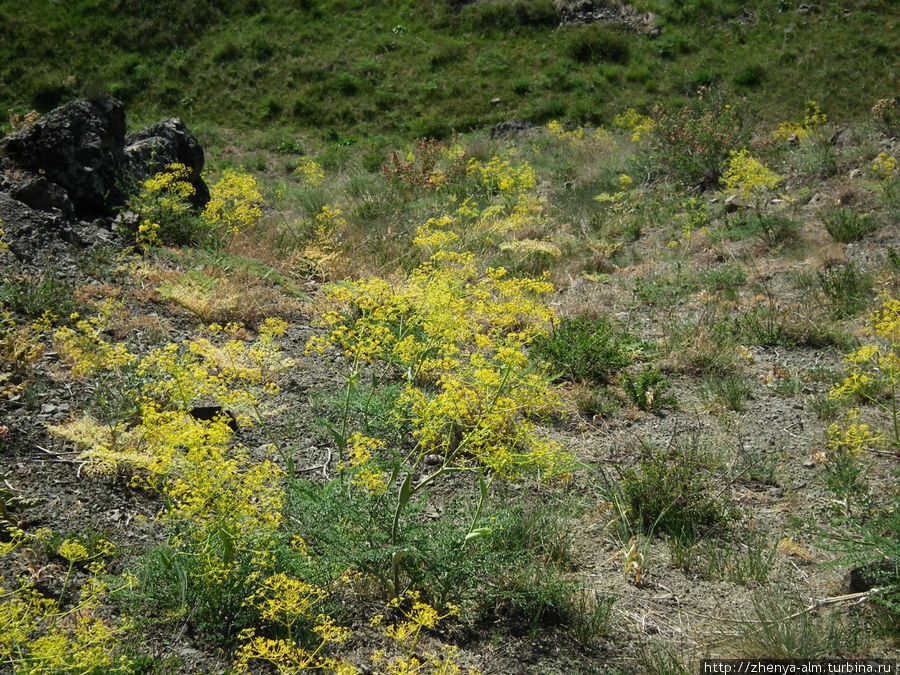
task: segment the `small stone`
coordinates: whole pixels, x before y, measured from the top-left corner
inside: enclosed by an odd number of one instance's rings
[[[425,461],[426,465],[433,466],[439,464],[441,460],[440,456],[436,454],[430,454],[425,456]]]
[[[40,414],[51,414],[57,411],[57,406],[53,404],[41,404]]]
[[[746,208],[747,206],[746,202],[737,195],[730,195],[725,201],[725,207],[727,212],[731,213],[743,208]]]

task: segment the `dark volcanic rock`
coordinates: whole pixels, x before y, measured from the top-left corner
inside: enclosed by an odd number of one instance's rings
[[[491,129],[489,135],[490,139],[498,139],[530,134],[535,131],[538,127],[525,121],[515,120],[508,120],[495,124]]]
[[[72,102],[52,111],[0,141],[0,150],[13,170],[22,169],[42,176],[48,181],[57,185],[67,193],[76,213],[80,216],[106,215],[123,200],[120,188],[121,170],[124,165],[125,116],[123,103],[111,97],[104,97],[93,101],[81,100]]]
[[[53,259],[52,248],[64,242],[71,245],[82,246],[84,242],[61,215],[34,209],[0,191],[0,220],[5,233],[4,239],[15,257],[21,261],[28,262],[42,257],[45,264]]]
[[[209,190],[201,176],[205,161],[202,146],[180,118],[168,118],[126,136],[124,151],[128,159],[130,171],[135,179],[144,180],[154,174],[165,169],[167,164],[180,163],[191,169],[190,180],[196,191],[192,202],[195,206],[202,207],[209,201]]]
[[[43,176],[21,170],[11,172],[0,175],[0,191],[6,192],[15,199],[34,209],[47,212],[57,212],[69,220],[74,214],[74,210],[67,193],[60,187],[50,182]]]

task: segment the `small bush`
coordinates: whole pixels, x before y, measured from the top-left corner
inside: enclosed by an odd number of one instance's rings
[[[507,31],[522,27],[552,27],[559,23],[559,12],[553,0],[494,0],[487,2],[481,2],[465,5],[460,14],[461,23],[473,29],[487,31]]]
[[[822,221],[830,236],[837,242],[846,243],[857,241],[877,228],[876,220],[869,214],[862,214],[848,207],[836,207],[821,214]]]
[[[590,24],[573,29],[566,36],[566,52],[573,59],[581,63],[607,63],[624,64],[628,63],[630,56],[630,47],[627,38],[623,35],[597,24]]]
[[[38,282],[25,278],[4,280],[0,286],[0,303],[9,309],[22,314],[37,318],[48,312],[61,317],[67,317],[73,313],[81,311],[82,307],[74,298],[74,289],[66,283],[57,279],[52,273],[48,278]]]
[[[640,277],[636,278],[633,291],[636,299],[649,305],[670,307],[683,300],[696,291],[696,286],[692,279],[679,275],[673,278],[654,276]]]
[[[733,411],[740,411],[744,409],[747,400],[753,390],[743,376],[732,374],[728,374],[720,377],[709,377],[703,381],[703,392],[706,399],[712,403]]]
[[[829,319],[820,312],[812,315],[802,312],[795,308],[777,306],[773,304],[757,306],[750,309],[737,320],[737,327],[740,333],[754,344],[765,346],[792,346],[816,348],[835,346],[846,349],[853,344],[853,336],[834,327]]]
[[[730,240],[740,240],[748,238],[757,237],[768,246],[773,248],[796,245],[800,240],[801,223],[784,216],[777,214],[768,214],[755,211],[750,212],[727,220],[721,234],[723,238]]]
[[[825,615],[804,611],[806,603],[799,600],[772,593],[760,593],[754,596],[755,617],[739,624],[735,647],[743,658],[778,659],[815,659],[841,654],[843,649],[847,649],[851,637],[846,626],[839,623],[834,615]]]
[[[751,88],[761,85],[765,77],[765,71],[763,67],[754,64],[747,66],[735,73],[732,79],[733,84],[738,86]]]
[[[638,374],[626,374],[623,381],[623,388],[635,405],[642,410],[657,410],[665,407],[677,405],[677,398],[663,395],[671,386],[670,381],[651,365],[647,364]]]
[[[698,547],[698,566],[701,574],[706,578],[739,584],[762,583],[766,581],[775,561],[776,545],[769,542],[764,534],[754,530],[744,530],[727,539],[708,539],[701,542]]]
[[[709,187],[716,185],[721,175],[723,164],[731,152],[741,150],[749,141],[749,133],[743,124],[746,113],[746,103],[742,100],[727,101],[723,95],[716,90],[701,88],[697,95],[682,106],[658,106],[653,110],[658,159],[663,168],[672,179],[685,184]]]
[[[858,269],[853,263],[842,265],[829,262],[817,274],[819,285],[829,302],[835,315],[839,317],[847,317],[852,316],[863,310],[868,306],[872,293],[874,281],[872,275],[866,271]]]
[[[695,449],[676,449],[672,452],[650,451],[645,454],[638,470],[626,470],[623,479],[623,491],[633,520],[648,532],[663,532],[677,539],[694,539],[709,528],[726,523],[732,518],[725,505],[715,496],[710,488],[710,471]]]
[[[166,167],[166,171],[160,172],[144,181],[140,186],[140,192],[129,199],[126,205],[128,210],[137,214],[139,221],[136,235],[137,243],[146,249],[153,245],[163,244],[186,245],[200,242],[204,238],[205,228],[203,223],[188,201],[195,196],[196,190],[189,181],[190,170],[182,164],[171,164]]]
[[[727,299],[732,300],[737,299],[737,288],[745,283],[747,279],[746,274],[742,268],[735,264],[725,264],[718,268],[707,270],[699,275],[699,280],[701,285],[708,290],[712,292],[722,293]]]
[[[644,343],[615,324],[605,316],[593,319],[586,316],[580,316],[574,318],[564,317],[551,333],[537,338],[532,347],[534,355],[548,362],[551,368],[567,379],[605,384],[617,373],[631,364],[635,356],[647,347]]]
[[[352,96],[358,93],[361,83],[360,79],[354,74],[345,72],[338,75],[335,86],[338,92],[345,96]]]

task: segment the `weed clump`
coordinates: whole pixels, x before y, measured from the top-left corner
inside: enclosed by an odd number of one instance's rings
[[[594,318],[582,315],[577,317],[563,317],[550,333],[537,336],[532,346],[533,355],[547,362],[552,369],[567,379],[607,385],[616,374],[631,365],[635,357],[646,350],[646,345],[634,336],[625,331],[605,316]]]
[[[741,151],[749,140],[749,132],[745,126],[746,104],[742,101],[728,103],[723,95],[716,90],[701,88],[696,96],[680,107],[656,107],[653,112],[655,140],[654,151],[665,172],[675,181],[688,185],[713,186],[718,182],[723,170],[723,164],[732,152]]]
[[[869,214],[862,214],[847,207],[837,207],[824,212],[821,217],[824,225],[832,239],[840,243],[849,243],[859,240],[877,228],[876,220]]]
[[[705,461],[696,451],[676,449],[673,453],[649,449],[640,464],[639,469],[626,471],[623,478],[623,493],[632,519],[649,533],[663,532],[676,539],[695,539],[705,531],[728,522],[733,517],[726,505],[710,491],[711,473]]]

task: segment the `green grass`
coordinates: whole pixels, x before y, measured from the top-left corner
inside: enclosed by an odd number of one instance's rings
[[[788,3],[771,0],[720,3],[649,0],[634,3],[639,10],[652,10],[662,31],[660,39],[608,25],[562,26],[552,1],[497,0],[460,6],[444,1],[377,3],[370,0],[257,0],[253,2],[189,0],[150,3],[85,1],[68,3],[40,0],[25,4],[2,0],[0,4],[0,107],[22,112],[34,108],[42,112],[72,98],[108,90],[125,101],[135,126],[169,114],[242,130],[266,125],[289,142],[298,130],[323,140],[331,128],[345,135],[440,136],[518,118],[540,123],[556,118],[603,123],[628,106],[647,110],[657,100],[675,100],[707,84],[725,86],[748,97],[768,123],[796,117],[808,98],[818,100],[831,117],[857,117],[889,93],[891,58],[900,44],[900,8],[869,0],[857,4],[848,16],[836,0],[818,3],[815,12],[802,13]],[[754,23],[739,20],[745,10],[753,12]]]
[[[580,316],[575,318],[563,317],[550,333],[539,337],[535,342],[532,349],[534,355],[548,362],[553,370],[566,379],[604,384],[608,383],[612,377],[632,363],[635,357],[647,349],[646,345],[605,316],[594,318]]]

